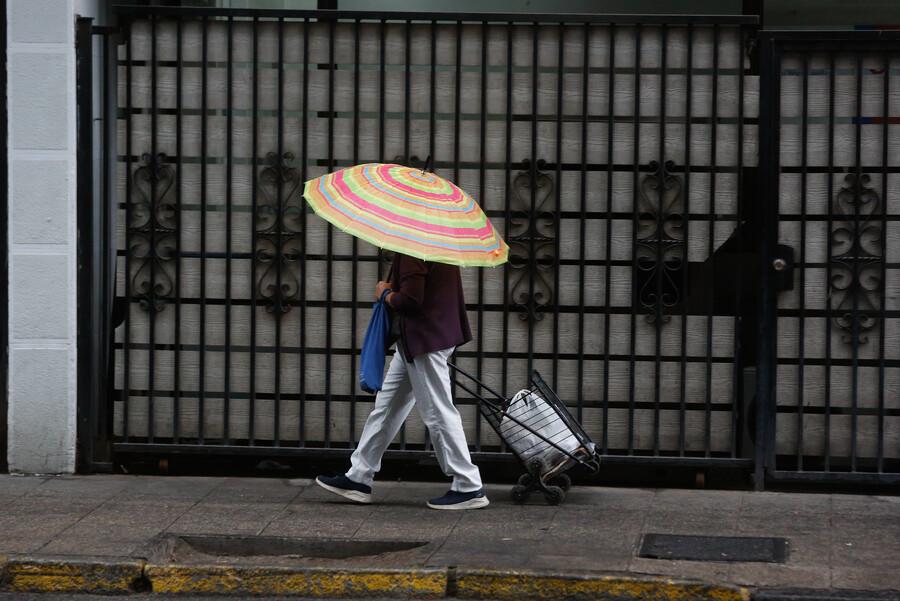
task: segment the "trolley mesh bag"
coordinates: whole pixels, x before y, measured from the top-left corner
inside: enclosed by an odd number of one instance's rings
[[[568,458],[565,452],[572,453],[582,444],[556,410],[538,392],[523,388],[512,398],[500,422],[499,429],[500,435],[519,457],[523,461],[536,457],[541,457],[552,467]]]

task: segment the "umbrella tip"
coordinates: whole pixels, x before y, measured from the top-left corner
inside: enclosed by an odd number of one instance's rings
[[[434,166],[433,155],[429,154],[425,162],[425,164],[422,170],[423,174],[429,171],[433,172]]]

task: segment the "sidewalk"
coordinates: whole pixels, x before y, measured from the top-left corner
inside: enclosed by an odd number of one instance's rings
[[[444,494],[447,484],[376,481],[373,505],[354,505],[306,480],[105,475],[48,477],[0,475],[0,591],[180,592],[296,594],[302,596],[395,596],[403,598],[522,599],[699,599],[900,598],[900,497],[768,492],[572,487],[561,506],[549,506],[539,494],[523,506],[509,501],[509,486],[487,486],[490,507],[473,511],[434,511],[425,507],[425,499]],[[704,535],[722,537],[782,537],[789,540],[785,563],[675,560],[638,557],[636,552],[647,534]]]

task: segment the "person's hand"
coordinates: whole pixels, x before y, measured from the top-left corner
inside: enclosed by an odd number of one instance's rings
[[[376,300],[380,300],[382,295],[385,290],[390,290],[391,286],[390,282],[383,281],[379,281],[376,286],[375,290],[375,294]]]

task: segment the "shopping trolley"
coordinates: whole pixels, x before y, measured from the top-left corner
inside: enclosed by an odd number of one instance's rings
[[[582,427],[536,370],[532,372],[529,385],[508,399],[456,365],[449,364],[456,384],[478,399],[480,412],[527,471],[519,477],[518,482],[510,491],[512,501],[523,504],[532,492],[541,492],[552,506],[562,502],[571,485],[571,478],[564,472],[579,464],[592,473],[599,472],[599,459],[595,445]]]

